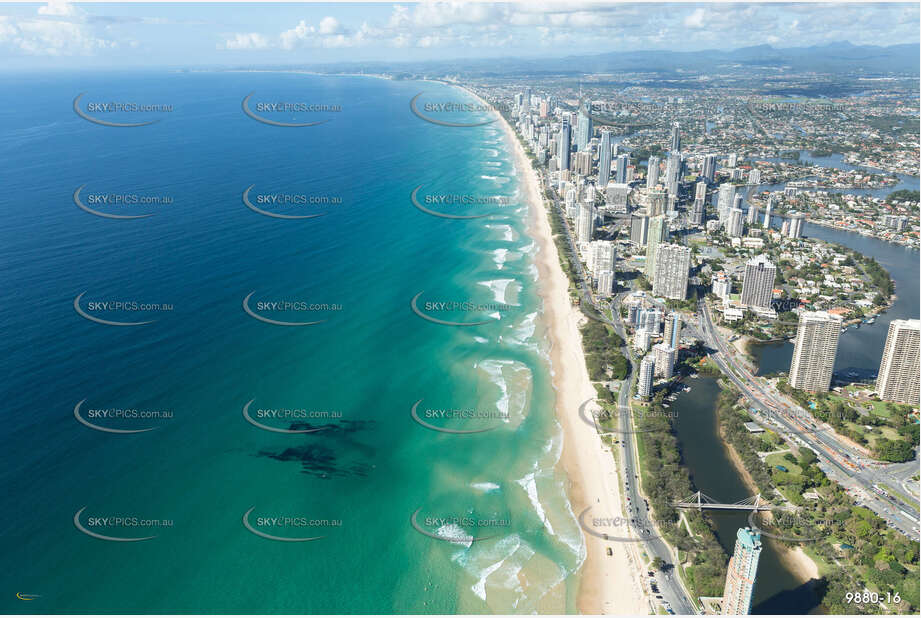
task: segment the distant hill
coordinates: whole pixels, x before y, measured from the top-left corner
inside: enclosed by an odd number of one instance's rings
[[[601,73],[623,71],[670,72],[675,71],[709,73],[735,65],[747,66],[786,67],[796,72],[847,73],[861,72],[870,75],[921,75],[919,59],[921,44],[902,44],[889,46],[855,45],[848,42],[835,42],[824,45],[784,48],[762,45],[741,48],[733,50],[708,50],[687,52],[660,50],[622,51],[599,54],[544,58],[463,59],[450,61],[434,61],[415,63],[355,63],[326,65],[326,69],[339,68],[372,70],[407,71],[477,72],[483,74],[506,74],[510,73],[551,74]]]

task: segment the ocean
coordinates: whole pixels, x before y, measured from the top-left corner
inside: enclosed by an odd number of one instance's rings
[[[0,485],[6,524],[0,543],[3,612],[525,613],[574,611],[584,544],[556,464],[561,448],[533,252],[513,159],[498,123],[456,128],[427,122],[411,111],[409,102],[473,102],[472,96],[445,84],[349,76],[240,72],[84,73],[9,76],[0,96],[4,226],[0,226],[3,422],[0,438]],[[139,127],[102,126],[74,114],[74,97],[80,110],[110,122],[159,121]],[[251,93],[249,111],[279,123],[323,122],[295,127],[266,124],[244,114],[241,101]],[[450,220],[421,211],[410,198],[417,186],[419,202],[431,211],[487,217]],[[471,112],[456,112],[439,118],[469,119]],[[164,107],[134,112],[134,103]]]

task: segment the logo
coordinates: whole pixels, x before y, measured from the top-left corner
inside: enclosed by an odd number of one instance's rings
[[[330,119],[318,121],[297,123],[281,122],[268,119],[258,115],[249,108],[249,100],[256,92],[252,92],[242,99],[242,109],[245,114],[251,118],[267,125],[282,127],[307,127],[320,125],[330,121]],[[290,108],[287,104],[260,104],[256,106],[261,112],[264,108],[267,111],[312,111],[309,106],[299,104]]]
[[[590,521],[586,522],[586,516],[592,508],[591,506],[583,510],[578,517],[578,522],[583,531],[592,536],[609,541],[622,542],[643,542],[661,537],[654,533],[653,522],[645,518],[607,517],[592,517]]]
[[[481,305],[467,301],[448,301],[436,302],[430,301],[425,303],[425,307],[430,310],[445,311],[461,311],[506,310],[509,306],[502,304],[494,304]],[[425,320],[439,324],[453,326],[474,326],[486,324],[496,321],[496,319],[484,320],[472,322],[461,322],[442,320],[426,314],[418,307],[418,300],[425,290],[423,290],[413,297],[411,301],[411,308],[414,313]]]
[[[252,533],[262,538],[275,541],[284,542],[306,542],[319,540],[325,538],[325,535],[321,536],[305,537],[288,537],[272,535],[257,529],[249,521],[250,514],[256,509],[252,507],[242,516],[242,521],[245,528]],[[269,526],[286,528],[289,527],[304,527],[314,525],[321,525],[321,523],[301,517],[259,517],[257,520],[257,525]],[[328,520],[321,521],[329,524]],[[332,525],[336,525],[334,521]]]
[[[77,421],[85,426],[95,430],[108,433],[123,434],[132,434],[153,431],[156,427],[131,430],[109,428],[96,425],[83,418],[80,413],[81,407],[86,401],[86,398],[77,403],[74,409],[74,415]],[[98,415],[102,418],[110,416],[114,418],[137,418],[136,414],[137,410],[124,411],[126,410],[115,410],[111,411],[108,410],[104,411],[90,411],[93,412],[105,412]]]
[[[85,183],[77,188],[73,194],[73,201],[78,207],[87,212],[94,215],[105,218],[122,220],[139,219],[150,217],[156,213],[143,214],[141,215],[119,215],[101,212],[90,208],[81,201],[80,192],[83,190],[87,183]]]
[[[79,101],[86,93],[81,93],[73,100],[73,109],[77,115],[93,123],[104,126],[115,127],[137,127],[149,125],[159,122],[158,119],[135,123],[118,123],[95,118],[80,108]],[[91,104],[92,110],[105,111],[137,111],[137,105],[133,104],[126,104],[107,103],[103,104]]]
[[[29,601],[34,600],[41,597],[41,595],[24,593],[16,592],[16,598],[25,601]]]
[[[470,545],[474,542],[482,541],[501,536],[497,534],[484,536],[470,536],[465,534],[452,536],[433,533],[422,527],[418,520],[418,516],[423,507],[419,507],[410,517],[411,526],[422,535],[437,540]],[[459,526],[463,525],[494,526],[509,526],[508,520],[484,520],[471,517],[442,517],[438,518],[425,518],[425,522],[442,527],[449,525]]]
[[[136,326],[150,324],[156,322],[156,320],[152,320],[133,322],[126,322],[107,320],[92,316],[82,309],[79,302],[86,293],[86,290],[77,296],[73,302],[74,308],[78,315],[88,320],[105,325],[120,326]],[[91,310],[106,310],[111,311],[115,310],[130,311],[145,310],[146,306],[142,306],[138,303],[133,301],[106,301],[104,302],[92,302],[87,306]],[[161,308],[158,306],[150,306],[147,310]]]
[[[258,314],[249,306],[249,302],[255,291],[251,291],[243,300],[243,308],[246,313],[252,317],[263,322],[275,325],[286,326],[304,326],[320,324],[328,320],[323,320],[299,322],[292,322],[270,319]],[[283,302],[259,303],[259,306],[263,306],[269,309],[276,310],[288,309],[307,310],[307,305],[303,303],[289,303]]]
[[[425,428],[444,433],[462,435],[481,433],[494,430],[499,427],[496,426],[478,429],[466,430],[453,429],[435,426],[424,421],[419,417],[418,408],[424,399],[421,399],[414,403],[411,409],[411,416],[413,420]],[[427,416],[434,418],[483,418],[489,416],[473,410],[426,410]]]
[[[75,527],[81,532],[89,536],[102,540],[116,542],[137,542],[149,540],[156,538],[156,535],[143,537],[137,537],[129,538],[108,536],[93,532],[86,528],[80,521],[80,517],[87,507],[85,506],[75,513],[73,520]],[[131,521],[126,520],[126,518],[89,518],[96,525],[135,525],[137,522],[136,518],[129,518]]]
[[[274,218],[292,220],[316,218],[322,216],[327,213],[321,213],[306,215],[289,215],[278,213],[273,213],[259,208],[252,203],[249,197],[250,192],[256,184],[252,184],[244,190],[242,197],[243,203],[251,210],[262,215]]]
[[[430,123],[442,126],[453,127],[473,127],[482,126],[496,122],[496,118],[486,121],[471,123],[458,123],[438,120],[425,115],[417,108],[417,101],[424,92],[420,92],[411,99],[410,104],[410,108],[413,114],[422,119]],[[472,111],[490,111],[481,105],[453,103],[442,103],[438,104],[425,104],[426,111],[443,112]]]

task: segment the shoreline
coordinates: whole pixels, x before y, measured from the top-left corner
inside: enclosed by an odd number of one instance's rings
[[[568,495],[572,511],[577,516],[593,506],[596,516],[619,517],[624,513],[614,458],[594,429],[578,418],[578,406],[597,395],[588,375],[579,327],[584,317],[572,304],[569,297],[569,281],[561,267],[548,216],[545,210],[538,177],[511,125],[500,114],[499,123],[513,155],[524,201],[528,207],[528,232],[538,247],[534,262],[538,270],[538,293],[543,302],[541,318],[550,342],[551,379],[555,395],[555,413],[563,434],[563,447],[559,463],[569,479]],[[583,533],[585,558],[579,570],[579,586],[576,597],[577,612],[589,614],[647,615],[651,609],[638,578],[641,569],[629,543],[616,543]],[[467,88],[454,84],[486,105],[485,101]],[[605,553],[609,547],[614,552],[610,557]]]

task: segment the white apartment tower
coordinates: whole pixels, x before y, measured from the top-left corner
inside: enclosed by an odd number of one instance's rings
[[[680,245],[666,244],[659,244],[656,253],[653,286],[653,294],[671,299],[684,300],[686,297],[691,253],[689,248]]]
[[[763,254],[748,261],[746,265],[742,288],[741,303],[746,306],[764,309],[770,309],[776,272],[776,268]]]
[[[891,321],[877,379],[877,389],[880,399],[909,404],[915,406],[919,406],[919,357],[921,357],[921,348],[918,343],[921,339],[921,319],[905,320],[900,319]]]
[[[823,311],[803,312],[800,317],[789,377],[790,386],[797,389],[812,392],[824,392],[829,390],[835,361],[842,320],[840,316]]]

